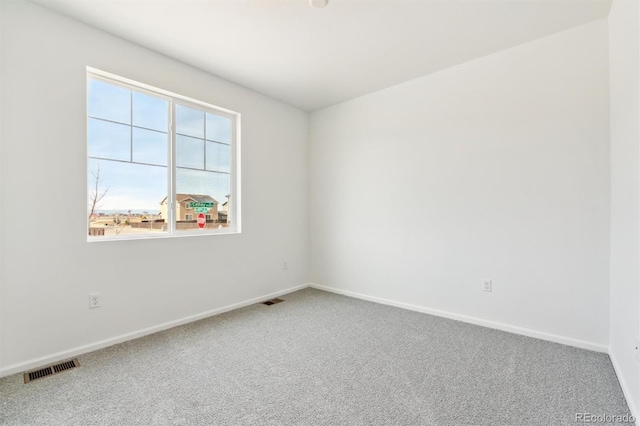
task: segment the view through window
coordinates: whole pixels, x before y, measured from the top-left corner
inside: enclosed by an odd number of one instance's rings
[[[176,96],[89,73],[88,78],[87,116],[88,170],[88,233],[90,239],[135,236],[213,233],[234,231],[234,159],[236,114],[224,111]]]

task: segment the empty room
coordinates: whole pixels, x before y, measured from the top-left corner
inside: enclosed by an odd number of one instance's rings
[[[640,410],[640,4],[631,0],[0,0],[0,425],[523,425],[636,424]]]

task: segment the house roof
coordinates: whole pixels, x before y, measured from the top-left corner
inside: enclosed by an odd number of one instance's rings
[[[209,195],[197,194],[176,194],[177,202],[182,202],[190,200],[197,202],[213,202],[217,204],[219,202]],[[168,198],[166,196],[159,204],[164,204]]]

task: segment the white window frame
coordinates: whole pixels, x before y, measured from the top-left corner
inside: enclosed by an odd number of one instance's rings
[[[241,233],[241,163],[240,159],[241,147],[241,114],[237,112],[226,109],[136,81],[87,66],[86,81],[93,79],[166,100],[169,104],[168,119],[169,126],[167,130],[168,134],[167,173],[168,177],[167,187],[168,191],[167,202],[170,203],[167,212],[168,220],[166,232],[154,234],[132,234],[112,236],[87,236],[87,241],[91,242],[104,241],[167,238]],[[226,228],[209,228],[177,231],[176,173],[176,133],[175,122],[176,108],[177,104],[206,112],[226,117],[231,120],[230,148],[231,152],[230,177],[230,201],[228,218],[233,226]],[[85,144],[87,164],[89,160],[88,149],[88,126],[87,124]],[[85,106],[85,124],[89,121],[88,110]],[[87,215],[87,229],[89,226],[89,219]]]

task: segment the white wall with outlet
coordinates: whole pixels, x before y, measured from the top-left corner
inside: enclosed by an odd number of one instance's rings
[[[311,282],[339,291],[425,308],[553,335],[605,351],[609,332],[609,161],[608,26],[604,19],[312,113],[311,118],[311,211]],[[492,280],[492,292],[483,292],[483,279]]]
[[[610,339],[611,357],[616,368],[619,380],[627,395],[627,401],[637,415],[640,404],[640,362],[637,357],[636,342],[640,334],[640,189],[640,88],[638,83],[640,47],[640,8],[637,1],[614,0],[609,17],[610,37],[609,42],[610,60],[611,182],[611,272],[610,278],[611,294],[611,316]]]
[[[0,335],[2,339],[0,372],[28,361],[101,342],[151,327],[302,285],[308,282],[308,114],[32,4],[22,1],[2,2],[2,149],[1,236],[2,263]],[[86,173],[85,74],[87,65],[242,113],[242,234],[86,243]],[[100,292],[100,308],[89,309],[88,296]]]

